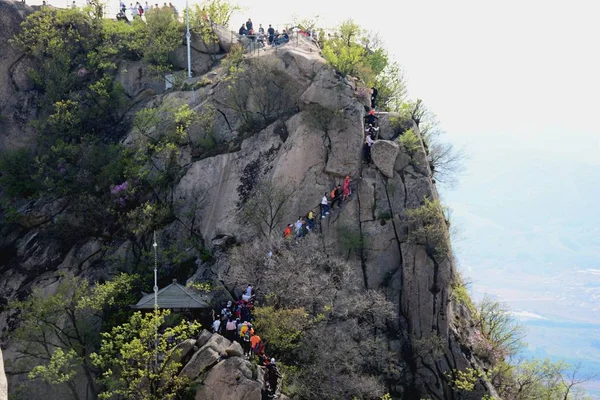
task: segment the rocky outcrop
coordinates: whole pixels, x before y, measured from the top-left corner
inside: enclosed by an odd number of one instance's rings
[[[384,140],[377,140],[372,146],[371,153],[373,162],[383,175],[389,178],[393,177],[395,162],[399,152],[399,148],[398,144],[392,141]]]
[[[208,72],[216,61],[214,54],[212,55],[199,51],[191,46],[190,47],[190,59],[192,74],[194,76],[200,76]],[[187,61],[187,50],[186,46],[181,46],[169,55],[169,60],[175,68],[182,70],[187,70],[188,66]]]
[[[0,348],[0,400],[8,400],[8,390],[6,377],[4,369],[4,365],[2,353],[2,351]]]
[[[158,93],[162,93],[165,89],[165,85],[164,81],[158,79],[149,72],[147,66],[141,61],[128,61],[124,60],[119,63],[117,72],[114,79],[122,86],[126,95],[135,103],[148,99]]]
[[[171,360],[178,363],[182,363],[189,358],[188,356],[193,349],[196,343],[196,339],[187,339],[177,345],[173,350],[173,355]]]
[[[230,52],[232,48],[236,44],[241,44],[239,37],[236,33],[221,25],[213,24],[213,31],[218,38],[218,43],[221,49],[226,52]]]
[[[217,334],[213,334],[207,342],[195,352],[188,363],[184,367],[180,373],[180,376],[186,376],[189,378],[193,379],[197,377],[206,370],[218,363],[221,358],[227,357],[227,349],[230,345],[230,341]]]
[[[196,399],[208,400],[233,399],[246,400],[251,399],[260,400],[264,383],[260,378],[260,373],[250,362],[242,358],[243,353],[240,344],[236,342],[231,342],[218,334],[212,334],[204,329],[200,334],[197,341],[201,346],[181,370],[180,375],[196,381],[197,386]]]
[[[297,92],[295,110],[257,132],[240,132],[240,119],[227,105],[227,82],[219,82],[222,72],[213,70],[205,77],[213,83],[194,92],[171,92],[153,100],[178,99],[200,112],[210,105],[215,108],[215,150],[200,157],[192,158],[188,148],[182,148],[180,164],[185,166],[185,172],[173,189],[176,220],[159,232],[161,245],[183,246],[190,235],[185,217],[193,221],[204,244],[219,253],[227,251],[229,245],[252,238],[256,233],[241,217],[242,207],[259,181],[265,179],[294,190],[277,230],[317,206],[322,196],[347,175],[351,176],[355,190],[341,211],[333,213],[320,223],[320,230],[329,238],[336,238],[343,232],[356,232],[364,243],[357,257],[349,256],[349,263],[355,267],[366,289],[381,289],[398,308],[398,318],[390,323],[394,328],[390,336],[376,338],[387,341],[398,362],[394,367],[403,373],[403,383],[392,387],[394,394],[403,398],[453,399],[445,375],[447,371],[472,365],[475,361],[462,350],[458,332],[452,324],[451,285],[455,275],[452,257],[435,257],[408,239],[414,228],[406,223],[406,211],[422,206],[424,200],[438,198],[423,148],[411,155],[397,144],[389,116],[381,117],[380,139],[373,145],[372,154],[376,169],[361,164],[361,149],[364,135],[363,120],[365,108],[355,97],[356,85],[327,66],[317,47],[302,37],[296,44],[262,51],[249,57],[267,61],[285,75]],[[111,272],[101,260],[112,257],[124,260],[123,265],[132,265],[132,242],[107,243],[100,238],[83,238],[66,250],[43,235],[43,226],[69,207],[58,199],[45,204],[37,203],[24,210],[28,222],[0,240],[0,249],[8,249],[0,260],[0,289],[3,301],[23,296],[35,287],[53,293],[58,270],[75,271],[93,279],[105,279]],[[253,370],[249,362],[242,359],[240,345],[205,330],[196,338],[180,344],[180,360],[186,364],[179,373],[196,381],[196,399],[259,399],[261,395],[260,373]],[[130,97],[141,104],[164,89],[163,83],[153,82],[142,63],[121,62],[117,78]],[[6,70],[14,71],[8,85],[0,84],[0,106],[16,99],[31,88],[20,72],[25,66],[11,67],[20,57],[12,49],[0,61],[0,80]],[[236,34],[221,27],[215,27],[220,47],[195,45],[195,73],[200,74],[212,67],[212,57],[240,42]],[[434,358],[426,354],[416,355],[416,342],[442,343],[442,356]],[[0,119],[0,152],[2,148],[2,135],[11,135],[17,124],[12,116],[10,121]],[[219,264],[211,266],[198,262],[199,270],[195,276],[213,276],[221,273]],[[0,6],[7,8],[0,18],[20,18],[20,6],[0,1]],[[331,118],[324,123],[315,123],[315,105],[331,112]],[[182,49],[172,55],[180,68],[188,68]],[[7,312],[0,314],[0,330],[9,328]],[[257,99],[250,99],[247,107],[256,107]],[[1,130],[3,122],[11,126],[10,130]],[[480,384],[475,393],[486,393]],[[226,288],[227,296],[237,288]],[[133,133],[124,143],[132,143]]]
[[[238,357],[227,359],[213,367],[208,373],[204,379],[203,385],[198,388],[196,394],[195,400],[219,400],[223,399],[238,400],[261,400],[262,386],[257,380],[253,379],[253,373],[250,367],[251,363]]]
[[[29,122],[36,118],[35,98],[36,94],[33,90],[33,84],[28,75],[28,71],[33,65],[30,59],[14,47],[9,44],[9,40],[19,31],[20,24],[33,9],[20,1],[0,0],[0,59],[0,153],[9,150],[31,146],[34,138],[34,132]]]

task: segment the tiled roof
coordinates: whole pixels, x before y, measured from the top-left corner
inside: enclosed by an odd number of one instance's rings
[[[194,291],[179,284],[174,279],[173,283],[158,291],[158,307],[162,309],[183,308],[209,308],[209,300],[200,294],[194,293]],[[145,294],[137,304],[131,307],[135,309],[154,309],[154,293]]]

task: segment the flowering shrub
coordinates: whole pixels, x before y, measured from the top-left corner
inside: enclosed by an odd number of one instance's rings
[[[497,361],[503,360],[506,355],[504,351],[500,348],[494,347],[493,343],[484,336],[480,330],[475,329],[472,339],[473,350],[480,358],[487,359],[489,362],[494,363]]]
[[[124,182],[118,185],[111,185],[111,194],[116,195],[127,190],[128,188],[128,183],[129,182],[125,181]]]
[[[126,194],[129,184],[128,186],[128,181],[124,181],[124,182],[118,185],[111,185],[110,191],[112,195],[117,196],[118,196],[115,201],[120,208],[124,208],[125,207],[127,198]]]

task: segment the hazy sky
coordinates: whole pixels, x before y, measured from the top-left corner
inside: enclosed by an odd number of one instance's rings
[[[324,26],[333,27],[350,17],[366,28],[381,33],[390,52],[404,69],[410,96],[422,98],[437,115],[452,141],[460,144],[469,142],[472,152],[491,148],[495,152],[516,148],[528,151],[541,151],[549,156],[578,159],[596,165],[600,164],[600,130],[595,119],[600,91],[600,57],[598,51],[600,3],[593,1],[503,1],[499,2],[469,1],[396,1],[353,2],[334,0],[304,0],[281,3],[263,2],[239,2],[247,10],[232,20],[231,26],[235,29],[250,16],[258,24],[289,22],[294,14],[311,17],[318,14]]]

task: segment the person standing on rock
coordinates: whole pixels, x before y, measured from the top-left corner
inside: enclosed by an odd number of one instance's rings
[[[290,239],[291,237],[292,229],[293,225],[292,224],[288,224],[285,229],[283,235],[285,239]]]
[[[227,322],[226,327],[226,338],[232,341],[234,340],[236,335],[237,329],[237,327],[232,317],[230,317]]]
[[[246,25],[246,27],[247,31],[251,31],[253,28],[253,24],[250,18],[248,18],[248,20],[245,25]]]
[[[373,109],[371,109],[365,119],[366,124],[370,125],[374,126],[372,127],[378,126],[378,118],[375,114],[375,110]]]
[[[350,176],[346,176],[343,186],[343,194],[342,201],[346,201],[350,196],[351,192],[350,191]]]
[[[336,203],[338,204],[338,208],[341,208],[342,197],[343,193],[341,186],[342,185],[337,185],[337,186],[332,192],[332,200],[331,209],[334,209]]]
[[[249,325],[243,334],[242,339],[242,345],[244,356],[245,357],[250,358],[251,352],[251,330]]]
[[[311,231],[313,230],[314,224],[315,223],[314,214],[312,210],[310,210],[308,214],[306,219],[307,225],[308,230]]]
[[[296,237],[297,238],[301,237],[302,223],[302,218],[300,215],[294,225],[294,229]]]
[[[369,135],[367,135],[365,142],[363,145],[363,153],[365,161],[365,163],[369,166],[370,166],[372,162],[371,153],[371,146],[373,142],[373,141]]]
[[[278,382],[278,379],[283,377],[278,370],[275,359],[271,357],[270,363],[266,366],[267,370],[267,378],[266,380],[268,384],[268,388],[272,396],[276,394]]]
[[[324,195],[321,202],[321,216],[323,220],[329,213],[329,204],[327,198],[327,194],[324,194]]]
[[[220,318],[215,318],[212,325],[213,331],[215,333],[220,334],[221,332],[220,327],[221,329],[221,322]]]
[[[374,109],[376,107],[376,103],[378,94],[378,92],[377,88],[373,87],[371,89],[371,107]]]
[[[275,32],[274,27],[273,29],[270,23],[267,31],[269,36],[268,37],[268,44],[271,45],[273,44],[274,36]]]
[[[259,335],[255,333],[251,336],[250,340],[251,350],[251,356],[258,355],[258,351],[260,346],[261,339]]]

